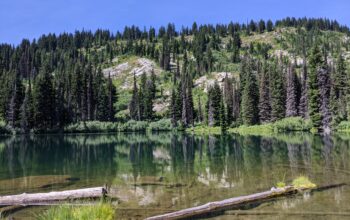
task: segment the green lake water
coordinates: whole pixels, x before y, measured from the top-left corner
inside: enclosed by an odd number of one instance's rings
[[[268,190],[279,181],[289,183],[298,176],[305,175],[318,185],[338,183],[350,183],[350,135],[319,136],[308,134],[282,134],[271,137],[265,137],[230,135],[225,137],[220,136],[162,133],[158,134],[95,134],[73,135],[40,135],[29,137],[0,137],[0,195],[73,189],[107,185],[114,189],[119,201],[116,210],[116,219],[142,219],[149,216],[198,205],[209,202]],[[245,207],[245,215],[233,215],[228,213],[212,218],[216,219],[350,219],[350,186],[343,187],[271,201],[255,207]],[[46,208],[31,207],[17,212],[13,215],[14,219],[33,219]]]

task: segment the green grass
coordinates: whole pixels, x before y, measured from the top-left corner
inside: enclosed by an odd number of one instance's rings
[[[149,123],[148,129],[152,131],[172,131],[173,129],[172,122],[171,124],[171,119],[161,119],[161,120]]]
[[[310,121],[303,119],[299,117],[290,117],[292,118],[287,118],[277,121],[273,123],[268,123],[259,125],[247,126],[243,125],[235,128],[228,129],[228,133],[237,133],[243,135],[269,136],[280,133],[289,132],[301,132],[310,131],[312,127]],[[193,132],[199,134],[221,134],[221,130],[220,127],[210,127],[203,125],[198,125],[193,128],[186,129],[187,132]]]
[[[342,121],[336,128],[337,131],[342,132],[346,132],[346,133],[350,132],[350,121]]]
[[[192,128],[188,128],[187,127],[186,132],[198,134],[221,134],[221,128],[219,127],[212,127],[201,125],[197,126],[196,126]]]
[[[301,176],[293,180],[292,185],[297,188],[315,188],[316,186],[316,184],[312,183],[309,179],[309,178],[305,176]]]
[[[78,206],[62,205],[55,207],[49,209],[39,216],[36,218],[39,220],[113,220],[115,216],[115,211],[111,205],[109,204],[98,204],[100,205],[82,206]]]
[[[170,119],[160,119],[162,120],[151,122],[130,120],[124,123],[112,122],[89,121],[85,122],[80,122],[66,126],[64,129],[64,133],[94,133],[101,132],[105,133],[114,132],[134,132],[157,131],[172,131],[173,129]]]

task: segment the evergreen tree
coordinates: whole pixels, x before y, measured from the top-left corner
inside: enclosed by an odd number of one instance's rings
[[[285,89],[283,84],[284,80],[284,72],[282,64],[282,60],[281,60],[279,65],[276,61],[275,64],[271,66],[270,71],[271,76],[270,74],[271,83],[270,81],[271,101],[271,119],[272,121],[276,121],[281,119],[285,117]]]
[[[259,111],[257,103],[259,102],[259,99],[258,88],[255,75],[251,69],[251,65],[249,65],[246,77],[245,82],[242,98],[241,106],[242,116],[242,120],[245,125],[253,125],[258,123],[259,121]]]
[[[140,112],[139,99],[139,95],[136,78],[136,74],[134,71],[134,79],[133,86],[132,97],[129,106],[130,118],[134,120],[140,120],[141,118]]]
[[[323,63],[322,56],[318,46],[316,45],[312,48],[309,63],[310,68],[310,72],[308,76],[308,87],[309,95],[308,93],[309,107],[309,112],[310,118],[313,124],[313,127],[318,129],[320,128],[322,123],[322,119],[320,111],[321,102],[320,97],[320,92],[318,80],[318,73]]]
[[[215,84],[212,86],[208,88],[208,99],[207,103],[208,121],[208,125],[211,126],[219,126],[220,124],[220,112],[222,96],[221,90],[219,85],[216,81]]]
[[[115,117],[116,111],[114,107],[114,103],[116,103],[118,99],[117,92],[115,87],[112,81],[110,74],[108,76],[108,82],[107,86],[108,90],[108,114],[107,112],[108,117],[108,121],[112,121],[113,122],[115,121]]]
[[[10,97],[9,104],[6,115],[7,117],[7,121],[8,125],[14,128],[20,127],[20,118],[21,108],[20,110],[23,101],[24,95],[24,89],[20,76],[19,70],[17,70],[15,74],[15,77],[12,84]]]
[[[296,80],[297,80],[294,66],[293,65],[288,68],[287,81],[287,91],[286,110],[286,117],[293,117],[297,116],[298,112],[297,111],[297,89]]]
[[[337,124],[341,121],[346,120],[347,114],[347,93],[349,88],[348,81],[348,77],[346,72],[346,68],[343,56],[339,53],[336,64],[336,69],[332,71],[331,84],[332,85],[331,90],[331,107],[333,123]]]
[[[302,118],[307,119],[308,117],[308,84],[307,73],[306,60],[304,59],[303,63],[303,67],[301,75],[301,94],[298,109],[299,114]]]
[[[97,108],[96,115],[96,119],[100,121],[108,121],[109,119],[109,101],[108,92],[106,87],[104,83],[99,84],[99,88],[97,98],[97,102],[96,106]]]
[[[51,73],[48,71],[48,67],[45,66],[39,71],[39,75],[35,78],[34,97],[34,107],[35,123],[35,127],[40,130],[44,130],[53,128],[55,116],[55,94],[53,86],[53,81]]]
[[[31,82],[29,81],[27,90],[26,91],[25,95],[21,108],[21,128],[22,132],[27,133],[34,127],[34,118],[33,99],[31,86]]]
[[[200,95],[198,98],[198,108],[197,121],[199,122],[203,122],[203,116],[202,105]]]
[[[329,107],[330,103],[330,98],[331,82],[327,64],[326,60],[324,60],[324,62],[318,72],[318,76],[317,77],[320,90],[320,94],[321,102],[320,111],[322,119],[322,127],[323,131],[328,132],[330,131],[331,116],[331,112]]]
[[[262,123],[266,123],[270,121],[271,119],[271,107],[270,102],[271,104],[270,97],[270,92],[269,83],[270,81],[269,76],[267,70],[268,67],[266,62],[265,61],[263,68],[260,79],[259,96],[259,116],[260,120]]]
[[[227,117],[224,101],[224,100],[222,97],[220,104],[220,124],[221,132],[222,134],[226,134],[227,130]]]
[[[227,124],[230,125],[232,124],[234,116],[233,110],[234,108],[234,99],[233,94],[234,96],[233,89],[233,84],[231,79],[229,78],[228,77],[227,72],[226,75],[224,79],[224,92],[223,90],[224,101],[226,109],[227,115]]]

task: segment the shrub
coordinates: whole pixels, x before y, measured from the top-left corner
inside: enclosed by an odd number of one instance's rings
[[[92,132],[90,133],[97,132],[114,132],[118,131],[118,123],[108,122],[92,121],[91,121],[84,122],[80,122],[66,126],[64,130],[65,132],[70,133],[87,133]]]
[[[310,130],[312,127],[312,125],[310,121],[308,120],[304,120],[303,118],[299,117],[288,117],[290,118],[285,118],[274,123],[273,122],[273,127],[275,132],[279,132],[298,131],[310,131]]]
[[[0,134],[12,134],[16,132],[8,126],[6,124],[4,121],[0,121]]]
[[[161,119],[161,120],[153,122],[150,123],[148,128],[152,131],[172,131],[173,129],[172,122],[171,124],[171,119]]]
[[[309,178],[305,176],[301,176],[297,178],[293,180],[293,181],[292,185],[297,188],[315,188],[316,186],[316,184],[312,183],[309,179]]]
[[[342,121],[336,128],[336,130],[341,131],[350,131],[350,121]]]
[[[113,208],[110,204],[98,204],[100,205],[82,206],[80,207],[76,206],[62,205],[55,207],[51,208],[43,213],[42,215],[38,216],[37,220],[68,220],[66,219],[73,220],[113,220],[115,215],[115,212]]]
[[[127,132],[128,131],[132,132],[139,131],[146,131],[149,124],[148,122],[144,121],[139,121],[131,120],[125,123],[120,125],[119,127],[119,131]]]

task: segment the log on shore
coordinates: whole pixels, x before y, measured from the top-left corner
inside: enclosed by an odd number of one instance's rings
[[[311,190],[323,190],[327,189],[342,186],[346,184],[335,184],[333,185],[325,186],[317,188],[296,188],[292,186],[288,186],[281,188],[277,188],[267,191],[250,195],[237,197],[232,198],[220,201],[210,202],[206,204],[199,206],[181,210],[174,212],[156,216],[152,217],[146,218],[146,220],[181,219],[196,218],[221,212],[231,209],[254,203],[258,203],[270,200],[279,197],[292,195],[302,191]]]
[[[63,191],[59,192],[39,193],[28,194],[24,193],[23,194],[15,195],[0,196],[0,206],[15,206],[19,205],[23,206],[34,205],[40,205],[57,202],[61,201],[81,199],[89,199],[100,198],[104,196],[107,192],[105,188],[101,187],[97,187],[93,188],[89,188],[73,190]]]

